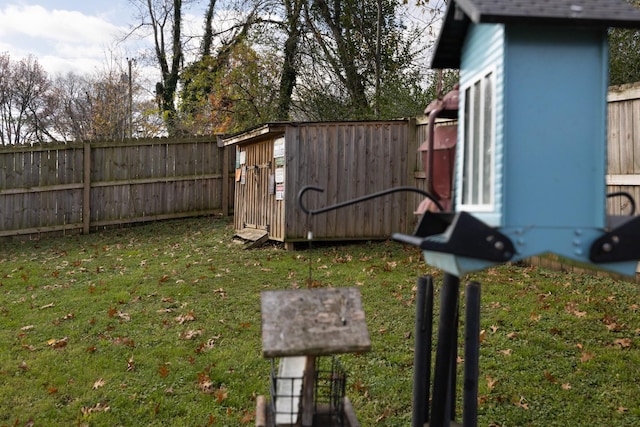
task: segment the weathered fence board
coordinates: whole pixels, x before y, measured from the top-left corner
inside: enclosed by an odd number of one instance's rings
[[[608,193],[623,191],[629,193],[636,202],[640,202],[640,83],[610,88],[608,98],[608,170],[607,180]],[[615,215],[630,214],[630,203],[626,198],[618,197],[609,199],[607,206],[608,213]]]
[[[223,162],[235,162],[234,155],[224,154],[224,148],[219,148],[215,138],[193,138],[182,140],[158,139],[112,143],[49,145],[38,147],[7,147],[0,149],[0,236],[7,236],[67,230],[82,230],[109,225],[219,213],[228,213],[229,200],[223,200],[223,194],[232,200],[233,194],[233,180],[227,173],[233,168]]]

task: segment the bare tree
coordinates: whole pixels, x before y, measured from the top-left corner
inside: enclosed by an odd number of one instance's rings
[[[44,123],[45,99],[50,83],[48,76],[35,57],[29,56],[17,62],[12,62],[8,54],[2,54],[0,58],[0,140],[3,145],[12,144],[30,144],[47,141],[49,137]]]
[[[160,69],[161,79],[156,86],[156,95],[159,102],[160,111],[165,122],[168,133],[172,135],[178,132],[176,120],[176,108],[175,101],[179,78],[179,74],[184,60],[182,33],[182,16],[183,0],[130,0],[139,12],[139,23],[132,29],[131,34],[140,31],[148,31],[154,41],[154,54],[155,60]]]

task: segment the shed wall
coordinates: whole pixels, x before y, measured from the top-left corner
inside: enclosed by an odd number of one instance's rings
[[[286,134],[286,207],[285,216],[287,241],[306,240],[309,227],[313,231],[314,239],[327,239],[346,240],[386,238],[394,232],[411,232],[414,225],[414,197],[404,193],[396,193],[308,218],[297,206],[297,193],[303,186],[310,185],[325,188],[323,193],[311,191],[305,194],[304,203],[311,209],[317,209],[395,187],[413,184],[414,163],[416,154],[415,129],[410,129],[410,120],[374,122],[311,123],[288,127]]]

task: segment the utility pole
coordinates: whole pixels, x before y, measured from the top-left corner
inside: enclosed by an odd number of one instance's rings
[[[132,81],[132,62],[135,61],[131,58],[127,58],[128,64],[128,135],[129,139],[132,139],[133,129],[133,104]]]

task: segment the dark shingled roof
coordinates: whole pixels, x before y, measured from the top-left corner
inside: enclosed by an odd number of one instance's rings
[[[624,0],[450,0],[432,61],[432,68],[459,68],[462,45],[470,23],[498,23],[549,24],[572,25],[584,27],[617,27],[640,28],[640,9],[631,5]]]

